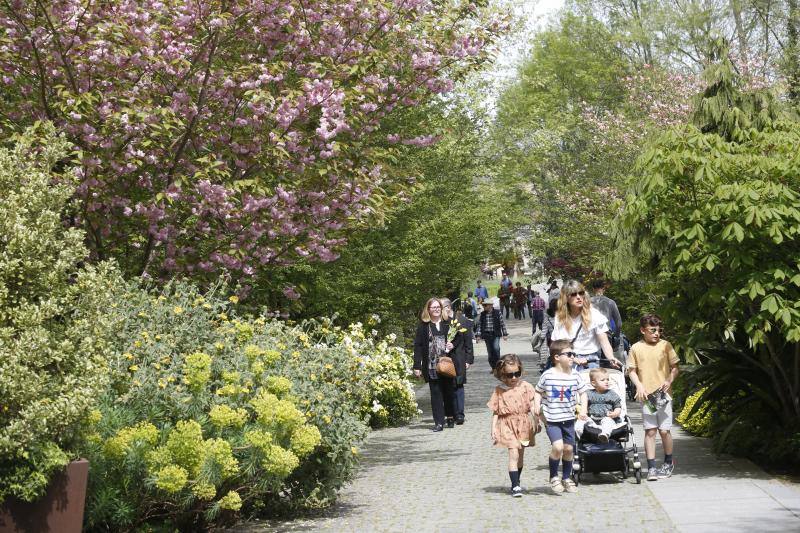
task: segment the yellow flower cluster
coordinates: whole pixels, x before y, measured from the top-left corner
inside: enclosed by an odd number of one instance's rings
[[[294,404],[286,400],[281,400],[273,394],[262,390],[250,402],[256,413],[259,423],[267,428],[277,426],[289,431],[305,422],[305,418],[302,412],[297,409]]]
[[[208,382],[211,376],[211,364],[212,360],[210,356],[201,352],[196,352],[186,356],[183,369],[184,381],[191,389],[200,389]]]
[[[317,426],[306,424],[295,429],[291,436],[291,449],[299,458],[303,458],[312,452],[321,441],[321,434]]]
[[[194,475],[197,471],[202,460],[202,448],[203,444],[202,429],[200,425],[194,420],[184,420],[178,422],[173,430],[169,434],[166,445],[166,449],[173,462],[184,467]]]
[[[247,410],[240,408],[234,409],[226,405],[216,405],[209,411],[209,417],[212,424],[218,428],[235,427],[237,428],[243,426],[247,419]]]
[[[254,334],[254,330],[253,326],[249,323],[243,322],[237,320],[233,322],[237,339],[241,344],[248,341],[252,338]]]
[[[107,456],[111,458],[120,459],[126,455],[132,445],[136,443],[144,443],[152,445],[156,443],[158,438],[159,433],[156,427],[152,424],[148,422],[140,422],[134,426],[126,427],[119,430],[115,436],[107,440],[104,447],[104,451]]]
[[[280,376],[268,376],[265,382],[265,386],[269,392],[270,392],[281,398],[285,397],[290,391],[292,387],[292,382],[287,378]]]
[[[268,451],[273,441],[272,435],[268,432],[260,429],[256,429],[245,432],[245,441],[254,447],[260,450],[264,453]]]
[[[237,474],[239,470],[239,465],[238,461],[233,455],[230,443],[223,439],[214,438],[204,441],[203,446],[203,460],[208,466],[213,465],[219,471],[222,478],[226,479]]]
[[[206,482],[197,482],[192,486],[191,490],[194,495],[199,499],[208,501],[213,499],[216,495],[216,489],[212,483]]]
[[[284,479],[299,466],[299,459],[293,452],[273,444],[269,448],[266,452],[262,464],[266,471],[280,479]]]
[[[233,491],[229,491],[224,497],[219,500],[219,505],[221,509],[236,511],[240,510],[242,506],[242,501],[240,496],[237,492]]]
[[[181,490],[186,484],[188,480],[188,474],[185,469],[177,465],[168,465],[158,471],[156,475],[156,486],[161,489],[171,493],[175,493]]]

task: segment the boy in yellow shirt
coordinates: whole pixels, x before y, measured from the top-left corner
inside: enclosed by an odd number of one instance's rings
[[[643,339],[631,347],[628,359],[631,380],[636,387],[636,399],[644,404],[642,414],[645,436],[644,443],[648,466],[647,480],[651,481],[670,477],[674,469],[673,458],[673,441],[671,433],[672,421],[672,399],[670,393],[672,383],[679,373],[678,365],[679,360],[675,351],[669,342],[661,338],[662,328],[662,319],[654,314],[646,314],[640,318],[640,329]],[[656,431],[660,434],[665,455],[664,462],[659,470],[655,467]]]

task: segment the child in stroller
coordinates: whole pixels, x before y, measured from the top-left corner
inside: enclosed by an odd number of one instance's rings
[[[594,369],[581,372],[582,378],[593,386],[596,394],[589,393],[589,418],[584,421],[578,420],[576,431],[579,435],[572,477],[577,486],[584,472],[598,473],[603,472],[621,472],[623,478],[627,478],[632,469],[637,483],[641,483],[641,465],[638,455],[638,449],[632,437],[633,428],[627,415],[625,399],[625,380],[623,372],[613,369]],[[612,401],[612,407],[619,406],[609,410],[601,403],[592,409],[592,400],[593,396],[597,402]],[[599,417],[597,422],[593,421],[594,415],[607,414]],[[611,413],[599,413],[602,409]]]

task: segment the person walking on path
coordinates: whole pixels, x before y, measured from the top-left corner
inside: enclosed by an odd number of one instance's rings
[[[519,357],[514,354],[505,354],[495,367],[493,374],[503,384],[496,386],[487,405],[492,412],[491,438],[493,445],[508,449],[508,472],[511,483],[511,496],[516,497],[522,496],[522,489],[520,485],[520,478],[523,467],[525,447],[535,446],[535,434],[539,431],[538,419],[530,417],[535,394],[533,386],[526,381],[522,380],[523,366]]]
[[[476,287],[474,295],[478,300],[479,303],[481,303],[489,298],[487,287],[483,286],[481,280],[476,280]]]
[[[526,291],[522,286],[521,282],[516,282],[516,286],[513,290],[513,299],[514,317],[519,320],[525,318],[525,309],[527,306],[527,295]]]
[[[624,361],[624,352],[621,343],[621,331],[622,321],[618,307],[615,301],[604,294],[607,287],[607,280],[597,279],[592,282],[592,287],[594,294],[591,299],[591,303],[593,307],[598,309],[608,319],[609,323],[610,343],[616,357],[620,360]]]
[[[652,481],[671,476],[674,470],[672,429],[672,399],[670,395],[671,385],[679,373],[677,354],[669,342],[661,338],[662,324],[661,318],[654,314],[646,314],[640,318],[640,331],[643,339],[632,346],[629,355],[630,377],[636,388],[636,400],[643,403],[642,412],[643,424],[645,432],[644,444],[648,465],[647,480]],[[660,434],[665,456],[661,468],[656,470],[655,452],[656,448],[656,431]]]
[[[558,287],[556,280],[552,280],[549,289],[547,289],[548,297],[548,302],[554,299],[558,299],[560,295],[560,290]]]
[[[538,293],[534,291],[532,294],[530,305],[530,312],[532,323],[532,333],[536,332],[537,328],[541,330],[543,326],[545,311],[547,305],[545,301],[540,297]]]
[[[600,312],[592,307],[583,285],[575,280],[570,280],[562,285],[558,302],[555,320],[555,326],[551,336],[551,340],[569,340],[577,355],[574,362],[578,368],[596,368],[600,366],[600,362],[603,358],[613,367],[617,368],[621,366],[614,356],[607,334],[608,325],[606,317]]]
[[[415,336],[413,372],[416,377],[422,377],[429,385],[434,426],[433,431],[437,432],[442,431],[446,421],[449,427],[453,427],[454,421],[454,393],[455,379],[445,376],[440,376],[435,369],[439,357],[444,355],[453,348],[452,344],[447,342],[449,323],[443,320],[443,306],[439,299],[430,297],[421,313]]]
[[[488,363],[493,370],[500,358],[500,337],[504,340],[508,340],[508,334],[505,323],[499,310],[495,309],[491,300],[488,299],[483,301],[483,311],[480,317],[477,341],[483,339],[486,345],[488,356]]]
[[[454,379],[454,416],[455,424],[462,425],[465,421],[464,409],[465,403],[465,393],[464,386],[467,381],[467,371],[474,362],[473,331],[473,321],[460,314],[454,316],[449,299],[444,299],[441,301],[443,308],[443,317],[450,322],[449,327],[459,328],[452,340],[452,348],[448,354],[452,359],[456,370],[456,375]]]
[[[554,365],[542,374],[535,388],[534,414],[545,420],[547,434],[552,446],[549,458],[550,489],[556,494],[577,492],[577,488],[571,477],[573,466],[575,440],[575,410],[579,400],[580,404],[579,418],[583,421],[587,420],[587,385],[571,364],[575,356],[568,340],[556,340],[551,345],[551,356]],[[559,461],[562,465],[562,479],[558,477]]]
[[[534,337],[537,342],[533,344],[535,352],[537,347],[538,349],[540,370],[543,371],[552,366],[549,347],[551,342],[552,334],[555,327],[555,316],[558,300],[551,300],[545,315],[542,327],[538,333],[534,333]]]

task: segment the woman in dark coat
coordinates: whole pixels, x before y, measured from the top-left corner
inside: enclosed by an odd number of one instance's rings
[[[453,347],[448,354],[452,358],[456,371],[454,396],[455,424],[462,425],[465,420],[464,411],[465,397],[464,385],[467,380],[466,370],[474,363],[473,332],[473,321],[468,319],[460,312],[455,316],[449,299],[441,299],[445,319],[450,319],[450,327],[457,327],[458,331],[452,341]]]
[[[454,395],[455,379],[444,376],[439,376],[435,369],[438,357],[448,352],[454,346],[446,341],[450,323],[443,319],[443,306],[439,299],[431,298],[427,302],[421,314],[414,341],[414,374],[418,377],[422,376],[429,385],[434,425],[433,431],[442,431],[445,423],[452,428],[454,424]]]

